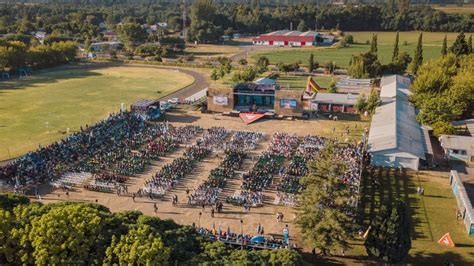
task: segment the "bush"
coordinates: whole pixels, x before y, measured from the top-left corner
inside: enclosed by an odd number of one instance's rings
[[[354,42],[354,40],[353,35],[348,35],[344,36],[344,41],[348,44],[353,44]]]
[[[9,211],[13,210],[16,206],[30,203],[30,201],[26,196],[10,193],[6,193],[4,194],[0,194],[0,209],[3,209]]]

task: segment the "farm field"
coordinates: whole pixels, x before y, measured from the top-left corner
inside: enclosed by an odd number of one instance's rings
[[[65,70],[53,71],[30,76],[24,80],[14,79],[0,83],[0,160],[11,158],[37,148],[38,144],[45,145],[64,137],[69,127],[70,132],[79,130],[81,125],[90,124],[106,117],[109,113],[119,111],[122,101],[127,109],[134,101],[144,98],[158,98],[193,83],[194,79],[186,74],[170,70],[150,68],[130,67],[110,67],[95,69],[82,69],[76,68]]]
[[[468,4],[470,5],[457,6],[459,5],[447,5],[443,6],[437,5],[432,5],[433,8],[447,13],[464,14],[474,14],[474,5],[472,4]]]
[[[252,55],[253,61],[260,56],[264,56],[268,57],[271,63],[275,64],[279,62],[289,63],[297,61],[301,61],[303,65],[307,65],[308,58],[311,53],[315,55],[315,60],[322,64],[329,61],[335,62],[338,67],[348,67],[353,54],[357,54],[365,52],[370,49],[370,44],[366,44],[366,41],[370,41],[373,33],[376,33],[378,37],[378,56],[382,63],[387,63],[391,60],[393,49],[393,45],[396,33],[394,32],[346,32],[354,36],[354,41],[358,44],[353,44],[345,48],[320,47],[304,48],[288,48],[257,52]],[[446,34],[448,41],[448,47],[455,39],[458,33],[443,33],[423,32],[423,50],[424,60],[439,57],[443,39]],[[400,38],[399,45],[400,51],[404,51],[412,55],[415,49],[419,32],[400,32]],[[465,35],[469,36],[470,32]]]
[[[193,54],[195,58],[199,59],[203,59],[213,58],[217,57],[222,56],[230,57],[242,51],[242,48],[236,47],[238,46],[226,45],[220,45],[202,44],[198,44],[200,45],[186,47],[185,52],[188,54]]]

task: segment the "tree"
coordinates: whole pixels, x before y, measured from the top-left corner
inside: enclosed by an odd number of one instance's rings
[[[399,53],[399,32],[397,32],[396,36],[395,41],[392,57],[392,62],[395,62],[397,60]]]
[[[423,61],[423,56],[422,37],[423,33],[420,33],[418,40],[418,42],[415,50],[414,55],[410,68],[411,73],[415,74],[416,75],[420,66],[422,65]]]
[[[308,27],[303,19],[301,20],[300,20],[298,25],[297,28],[298,31],[305,32],[308,30]]]
[[[410,234],[411,230],[410,225],[410,217],[404,202],[400,200],[396,200],[393,204],[393,207],[389,206],[382,209],[379,215],[373,221],[366,240],[365,245],[367,252],[369,256],[379,258],[389,263],[397,263],[403,260],[407,256],[409,251],[411,248],[411,239]]]
[[[443,57],[447,55],[447,37],[446,34],[443,40],[441,52],[441,54]]]
[[[376,55],[377,55],[378,48],[377,47],[377,34],[373,34],[371,44],[370,52]]]
[[[342,248],[344,249],[348,247],[347,241],[350,237],[350,232],[353,228],[351,219],[346,213],[350,196],[350,191],[347,185],[341,181],[340,177],[345,173],[347,166],[345,162],[338,160],[334,160],[335,147],[329,142],[321,152],[317,160],[310,164],[311,173],[301,179],[301,184],[305,188],[300,195],[301,205],[300,211],[298,212],[296,222],[301,231],[304,240],[313,248],[320,250],[323,255],[328,255],[330,251]]]
[[[191,6],[191,22],[188,33],[189,34],[188,38],[192,41],[196,41],[204,43],[213,42],[218,42],[223,33],[223,30],[221,26],[216,26],[215,22],[216,12],[216,7],[213,0],[195,0]]]
[[[373,89],[367,101],[367,111],[371,114],[373,114],[375,111],[376,107],[380,105],[381,102],[379,94],[374,90]]]
[[[217,68],[213,68],[212,73],[211,71],[211,76],[210,76],[213,81],[214,79],[214,81],[219,79],[220,76],[219,75]]]
[[[248,64],[248,61],[244,58],[240,58],[242,59],[238,59],[240,60],[238,61],[240,65],[244,66]]]
[[[107,263],[118,263],[121,265],[166,265],[168,262],[170,253],[170,249],[165,247],[164,246],[160,236],[150,226],[141,224],[137,227],[130,230],[127,235],[122,235],[118,241],[116,239],[114,235],[111,246],[106,250],[107,258]]]
[[[13,257],[16,252],[14,243],[12,243],[14,239],[11,235],[11,231],[16,225],[14,217],[9,211],[4,210],[0,208],[0,263],[5,263],[10,262],[10,263],[14,261]]]
[[[468,43],[466,42],[464,32],[461,32],[457,37],[453,44],[452,45],[449,49],[449,51],[455,54],[457,56],[470,54],[469,53],[470,48]]]
[[[471,54],[473,52],[472,41],[472,35],[470,35],[468,41],[468,54]]]
[[[235,83],[248,82],[255,80],[258,74],[257,70],[253,67],[248,67],[243,70],[235,71],[232,77],[232,81]]]
[[[336,81],[333,79],[332,79],[329,85],[328,90],[329,93],[337,93]]]
[[[313,72],[315,68],[314,65],[314,54],[311,54],[309,58],[308,67],[308,72],[311,73]]]
[[[269,59],[268,58],[264,56],[260,56],[257,60],[256,64],[259,73],[263,73],[267,70],[270,63]]]
[[[117,31],[120,37],[120,38],[126,47],[130,50],[132,50],[146,39],[146,33],[139,23],[129,22],[127,23],[123,23],[118,25],[117,27]]]
[[[94,257],[104,224],[104,217],[101,217],[98,210],[82,204],[68,204],[70,205],[61,206],[54,208],[39,218],[32,221],[29,239],[33,248],[33,256],[37,264],[69,264],[81,262],[87,264],[91,263]]]
[[[352,57],[351,64],[349,68],[348,72],[352,77],[357,78],[374,78],[380,74],[382,65],[375,54],[371,52],[366,52],[368,53],[363,53]]]
[[[25,196],[17,194],[10,193],[6,193],[4,194],[0,194],[0,209],[2,209],[8,211],[12,211],[16,206],[21,205],[27,204],[31,201]]]
[[[365,111],[367,107],[367,99],[365,95],[364,94],[360,94],[357,99],[355,106],[354,106],[357,112],[361,113]]]
[[[91,40],[88,38],[86,38],[84,45],[84,50],[87,52],[91,52]]]

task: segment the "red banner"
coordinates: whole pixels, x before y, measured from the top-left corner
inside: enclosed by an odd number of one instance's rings
[[[249,124],[254,122],[264,117],[265,115],[262,113],[240,113],[239,116],[242,120],[244,123]]]

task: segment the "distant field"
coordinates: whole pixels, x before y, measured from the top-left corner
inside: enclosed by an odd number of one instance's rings
[[[445,5],[447,6],[432,5],[432,7],[438,10],[448,13],[467,14],[474,14],[474,5],[470,4],[471,5],[465,5],[461,6],[455,5]]]
[[[305,48],[292,48],[278,49],[254,53],[252,56],[253,60],[262,55],[268,57],[272,64],[280,62],[289,63],[297,61],[301,61],[303,65],[307,65],[308,58],[312,52],[316,60],[321,64],[328,61],[335,62],[337,66],[343,67],[347,67],[353,54],[359,54],[367,51],[371,48],[366,42],[372,40],[372,32],[347,32],[353,36],[356,43],[346,48],[323,48],[319,47]],[[446,34],[449,46],[456,37],[458,33],[439,33],[425,32],[423,35],[423,53],[425,60],[438,57],[440,53],[443,38]],[[388,63],[391,59],[396,32],[375,32],[378,37],[378,56],[382,63]],[[405,51],[412,55],[415,49],[419,32],[401,32],[399,46],[401,51]]]
[[[307,82],[308,78],[307,76],[287,76],[283,74],[281,74],[277,81],[283,89],[288,87],[291,89],[298,90],[302,90],[306,89]],[[328,87],[333,77],[329,76],[314,76],[313,79],[317,84],[324,88]],[[336,82],[337,81],[338,77],[335,77]]]
[[[224,56],[229,57],[234,55],[242,51],[242,49],[236,46],[228,45],[216,45],[204,44],[200,44],[196,46],[188,46],[185,50],[185,52],[190,54],[192,53],[196,58],[200,59],[215,58],[213,57]]]
[[[78,130],[81,125],[91,124],[106,117],[109,113],[119,111],[122,101],[127,108],[135,101],[144,98],[157,98],[188,85],[195,81],[192,77],[182,73],[169,70],[150,68],[128,67],[112,67],[91,70],[83,69],[74,69],[54,71],[30,76],[25,80],[14,79],[0,82],[0,160],[20,155],[37,147],[39,143],[43,145],[64,137],[68,127],[71,132]]]

